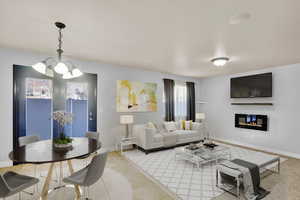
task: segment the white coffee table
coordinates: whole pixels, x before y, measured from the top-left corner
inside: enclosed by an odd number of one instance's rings
[[[204,146],[200,146],[200,144],[197,144],[201,147],[200,148],[195,150],[190,150],[186,148],[188,146],[175,148],[175,159],[185,160],[192,163],[197,165],[198,168],[203,167],[201,166],[209,162],[216,162],[216,164],[220,161],[218,160],[226,159],[231,160],[231,152],[230,147],[225,146],[223,145],[219,145],[216,147],[212,149]]]

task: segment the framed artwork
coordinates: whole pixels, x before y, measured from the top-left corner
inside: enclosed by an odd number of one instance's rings
[[[52,84],[52,80],[46,79],[31,78],[27,78],[25,79],[26,89],[26,98],[32,98],[47,99],[51,99],[52,97],[52,89],[53,91]]]
[[[67,82],[67,99],[82,100],[88,100],[88,83],[74,82]]]
[[[157,84],[155,83],[150,83],[136,82],[125,80],[118,80],[117,83],[117,112],[156,112],[157,110]]]

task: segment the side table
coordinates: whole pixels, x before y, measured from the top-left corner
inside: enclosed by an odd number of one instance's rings
[[[120,142],[119,142],[121,154],[123,154],[124,147],[131,145],[137,144],[136,143],[136,139],[135,137],[132,137],[128,138],[122,138]]]

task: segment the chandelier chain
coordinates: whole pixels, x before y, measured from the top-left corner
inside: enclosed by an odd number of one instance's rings
[[[62,39],[62,30],[60,27],[59,32],[58,43],[59,41],[57,52],[58,52],[58,56],[59,60],[61,60],[61,56],[63,52],[62,47],[62,42],[63,44]]]

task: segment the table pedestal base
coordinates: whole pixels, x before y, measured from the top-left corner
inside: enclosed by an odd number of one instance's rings
[[[50,199],[65,199],[66,195],[64,195],[64,192],[58,191],[56,190],[66,190],[70,191],[71,189],[73,192],[72,192],[74,195],[74,189],[75,190],[75,194],[73,198],[72,199],[76,198],[75,199],[79,200],[81,196],[81,192],[79,186],[77,185],[62,185],[63,174],[62,169],[62,162],[60,162],[60,171],[59,186],[55,187],[55,188],[50,190],[49,187],[51,180],[53,172],[54,164],[56,163],[51,163],[49,167],[48,172],[42,191],[41,196],[41,200],[48,200],[48,195]],[[70,174],[72,174],[74,173],[74,169],[71,160],[69,160],[67,161],[68,165]],[[64,198],[58,198],[59,193],[62,193],[63,196],[60,196]],[[52,193],[56,193],[57,194],[52,194]],[[53,198],[52,197],[52,196],[56,196]]]
[[[47,198],[49,200],[56,200],[60,199],[65,200],[77,200],[75,190],[73,185],[62,185],[64,186],[60,186],[53,188],[55,189],[49,190]]]

